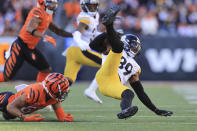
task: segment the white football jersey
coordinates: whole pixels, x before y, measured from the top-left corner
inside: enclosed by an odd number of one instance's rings
[[[123,53],[120,63],[118,70],[119,77],[122,84],[125,85],[128,81],[130,77],[140,71],[141,69],[140,67],[137,63],[133,58],[128,56],[124,50],[123,49]],[[103,65],[107,57],[107,55],[102,55],[102,65]]]
[[[88,44],[89,46],[89,44],[96,36],[100,34],[100,32],[98,32],[99,19],[99,15],[100,14],[96,13],[95,17],[90,15],[89,14],[85,12],[82,12],[78,15],[77,20],[77,24],[82,23],[86,24],[87,26],[88,24],[88,29],[84,31],[85,32],[81,35],[81,39],[87,42]]]

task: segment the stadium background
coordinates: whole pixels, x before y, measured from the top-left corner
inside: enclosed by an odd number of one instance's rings
[[[196,80],[197,78],[196,72],[197,72],[196,66],[197,62],[197,46],[196,42],[197,30],[197,0],[110,0],[100,0],[99,13],[100,11],[102,17],[106,10],[113,6],[118,4],[121,6],[122,10],[115,24],[117,29],[122,29],[126,32],[137,34],[141,39],[143,50],[140,56],[136,57],[142,69],[141,80]],[[1,0],[0,3],[0,63],[0,69],[2,72],[5,59],[6,51],[8,50],[10,45],[17,35],[17,34],[24,22],[29,10],[36,4],[35,0]],[[69,45],[72,41],[72,38],[65,39],[57,36],[49,31],[46,33],[56,38],[57,46],[54,48],[51,44],[40,42],[38,47],[43,53],[52,67],[54,71],[63,73],[65,64],[65,58],[62,53]],[[66,31],[73,32],[75,29],[75,19],[80,10],[79,0],[59,0],[59,6],[54,18],[54,22]],[[34,80],[37,74],[37,70],[25,63],[14,79],[23,80]],[[97,68],[83,67],[78,76],[78,80],[89,80],[93,78]],[[103,31],[102,25],[100,30]]]

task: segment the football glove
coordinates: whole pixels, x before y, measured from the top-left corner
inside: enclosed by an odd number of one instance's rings
[[[40,117],[40,114],[36,114],[34,115],[28,116],[24,118],[24,121],[27,122],[39,122],[44,120],[45,118],[44,117]]]
[[[156,109],[155,112],[157,115],[164,116],[170,116],[174,113],[171,111],[169,111]]]
[[[72,122],[74,118],[73,117],[69,112],[67,115],[65,115],[61,121],[64,122]]]
[[[56,44],[55,39],[53,37],[46,35],[45,34],[43,42],[44,40],[44,42],[48,42],[51,43],[55,48]]]
[[[72,122],[74,118],[70,113],[66,114],[61,106],[60,108],[59,108],[56,110],[55,111],[57,117],[59,121],[64,122]]]

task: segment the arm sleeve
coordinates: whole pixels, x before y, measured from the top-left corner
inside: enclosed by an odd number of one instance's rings
[[[157,109],[155,105],[153,104],[148,96],[144,91],[144,89],[140,81],[137,81],[133,83],[130,83],[131,86],[134,90],[137,95],[137,96],[144,105],[152,111],[155,112],[156,108]]]
[[[106,39],[107,41],[107,33],[105,32],[99,35],[89,44],[90,48],[94,50],[102,53],[102,52],[106,51],[107,48],[104,42]]]

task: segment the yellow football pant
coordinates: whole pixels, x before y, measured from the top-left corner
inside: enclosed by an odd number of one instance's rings
[[[96,67],[101,67],[101,65],[95,62],[94,58],[91,57],[89,58],[83,54],[80,48],[78,47],[70,47],[67,49],[66,58],[66,67],[65,65],[64,75],[69,78],[74,82],[76,81],[77,75],[82,65],[84,65]],[[89,53],[92,55],[97,56],[97,58],[102,59],[101,55],[95,52],[88,50],[88,54]]]
[[[125,86],[121,83],[119,78],[118,71],[119,66],[122,55],[122,53],[115,53],[111,51],[110,51],[109,55],[108,55],[106,60],[102,66],[96,74],[96,80],[98,84],[99,89],[100,91],[103,95],[118,99],[121,99],[121,95],[124,90],[129,89],[129,88]]]

